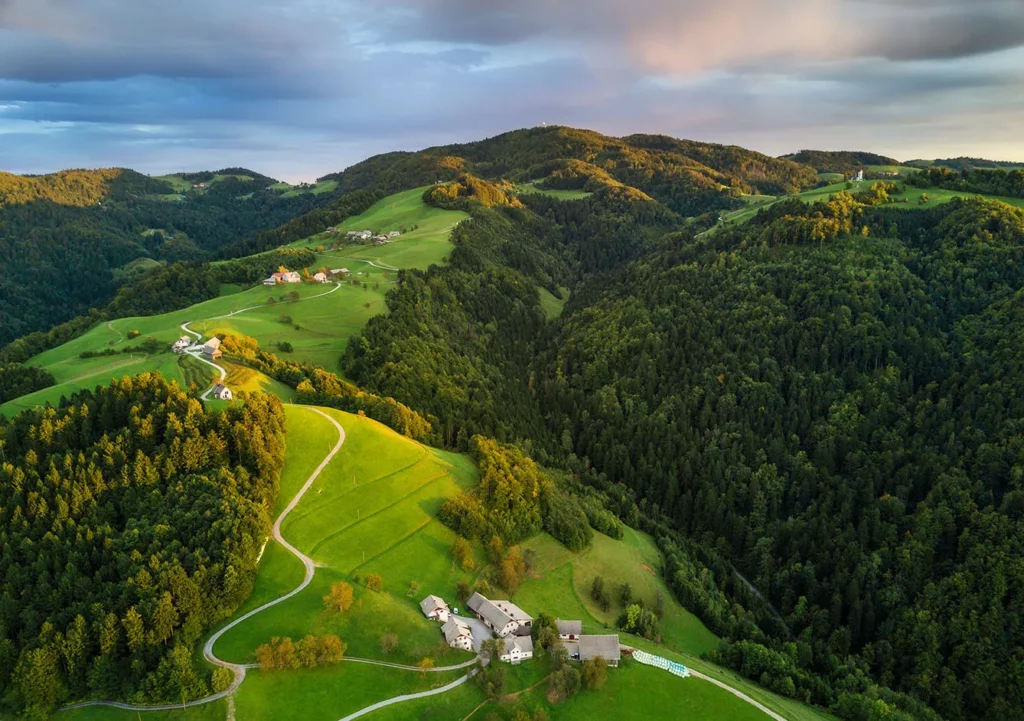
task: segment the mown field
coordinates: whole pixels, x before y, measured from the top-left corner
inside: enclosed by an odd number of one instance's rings
[[[469,215],[459,211],[444,210],[426,205],[422,199],[426,186],[385,197],[360,215],[347,219],[338,226],[340,237],[320,235],[292,243],[292,247],[316,247],[338,240],[346,246],[340,250],[320,253],[323,263],[333,268],[347,265],[353,272],[360,271],[376,275],[370,262],[393,268],[411,268],[424,269],[445,259],[451,250],[450,235],[452,229]],[[371,230],[376,233],[401,232],[400,236],[383,246],[348,243],[344,238],[344,233],[351,230]]]
[[[308,633],[335,633],[349,644],[349,655],[412,664],[427,655],[438,657],[439,666],[473,657],[441,646],[438,627],[423,620],[418,604],[429,592],[454,600],[456,583],[472,576],[453,567],[449,552],[455,535],[433,518],[444,499],[477,481],[475,468],[466,457],[424,447],[369,419],[329,410],[346,429],[346,443],[283,525],[282,534],[320,565],[312,583],[304,592],[227,633],[218,643],[217,654],[231,661],[248,662],[256,646],[277,634],[300,637]],[[301,407],[288,408],[290,428],[316,434],[316,439],[294,450],[290,444],[281,495],[285,499],[302,483],[336,439],[331,425],[323,418]],[[301,578],[301,564],[270,543],[267,550],[270,566],[261,569],[254,595],[259,598],[271,597],[293,586],[294,578]],[[346,614],[324,612],[322,598],[339,579],[353,583],[356,603]],[[397,633],[400,645],[391,654],[382,653],[379,643],[383,633]],[[369,573],[378,573],[384,579],[382,592],[368,591],[362,582]]]

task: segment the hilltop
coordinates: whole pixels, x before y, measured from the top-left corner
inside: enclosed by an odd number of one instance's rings
[[[811,187],[817,179],[808,167],[786,160],[777,159],[738,147],[695,142],[654,135],[634,135],[616,139],[592,131],[556,126],[512,131],[477,142],[429,148],[418,152],[389,153],[377,156],[320,180],[336,180],[343,192],[361,189],[392,191],[454,178],[465,172],[490,180],[505,179],[515,183],[545,179],[568,161],[578,161],[591,167],[594,174],[601,174],[643,191],[675,211],[688,215],[729,206],[739,192],[785,193]]]
[[[836,151],[802,150],[796,153],[781,156],[786,159],[810,166],[820,173],[840,173],[848,176],[867,166],[897,166],[901,165],[900,161],[884,156],[872,153],[860,151]]]

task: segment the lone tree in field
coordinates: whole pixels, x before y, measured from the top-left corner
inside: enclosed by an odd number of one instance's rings
[[[324,603],[327,610],[335,610],[341,612],[345,612],[352,606],[353,600],[353,589],[351,585],[344,581],[335,583],[331,586],[330,593],[323,597]]]
[[[425,677],[428,670],[432,669],[435,664],[434,659],[429,657],[423,657],[417,664],[417,666],[420,670],[421,676]]]
[[[385,633],[380,638],[379,643],[381,651],[386,655],[391,653],[397,648],[398,642],[398,636],[393,633]]]
[[[366,585],[369,590],[378,592],[382,590],[382,583],[383,585],[382,577],[378,574],[372,573],[367,575],[366,580],[365,578]]]

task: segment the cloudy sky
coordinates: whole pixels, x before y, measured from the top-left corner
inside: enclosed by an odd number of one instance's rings
[[[357,0],[0,0],[0,170],[43,173],[65,167],[127,166],[151,173],[242,165],[291,181],[315,178],[379,152],[474,139],[544,122],[587,127],[611,134],[656,132],[694,139],[739,144],[776,155],[804,148],[868,149],[905,159],[969,154],[1024,161],[1024,0]]]

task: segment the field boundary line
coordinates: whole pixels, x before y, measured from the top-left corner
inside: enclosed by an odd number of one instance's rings
[[[387,505],[380,508],[364,517],[358,518],[355,522],[351,523],[346,526],[335,531],[319,540],[311,549],[311,553],[315,553],[323,544],[328,542],[337,536],[409,499],[414,494],[425,488],[438,480],[453,475],[450,470],[443,473],[432,477],[398,499]]]

